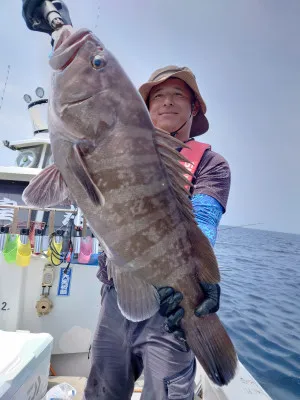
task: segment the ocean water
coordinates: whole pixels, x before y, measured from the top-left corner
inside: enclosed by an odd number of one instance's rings
[[[244,228],[233,228],[221,226],[219,232],[215,249],[221,272],[221,307],[219,315],[229,334],[237,350],[240,360],[271,397],[275,400],[300,400],[300,243],[300,235],[289,234]]]

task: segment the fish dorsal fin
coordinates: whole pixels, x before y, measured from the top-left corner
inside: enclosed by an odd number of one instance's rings
[[[174,167],[174,161],[175,163],[175,168],[177,172],[181,172],[179,170],[185,174],[192,175],[183,165],[178,163],[178,161],[182,161],[189,162],[185,157],[181,156],[179,152],[177,151],[178,155],[175,154],[176,151],[166,146],[162,146],[161,144],[157,144],[160,155],[165,161],[165,165],[166,163],[171,169],[173,165]],[[167,162],[170,161],[170,163]]]
[[[174,150],[180,148],[190,148],[171,136],[166,132],[160,130],[156,130],[155,141],[156,147],[158,152],[167,172],[170,184],[174,192],[178,208],[187,223],[187,231],[193,250],[196,259],[201,261],[196,270],[199,281],[210,283],[216,283],[220,281],[220,276],[216,257],[208,239],[198,227],[194,214],[191,200],[190,199],[190,190],[193,186],[191,182],[187,179],[188,175],[193,176],[181,162],[183,161],[189,164],[192,163],[181,155],[178,151]]]
[[[175,193],[179,209],[189,222],[196,223],[192,210],[191,202],[189,196],[190,190],[193,186],[191,182],[184,175],[192,175],[179,161],[189,162],[189,160],[182,156],[179,151],[173,149],[182,148],[189,148],[184,143],[168,134],[168,133],[158,129],[156,129],[155,140],[156,146],[166,170],[172,187]]]
[[[188,148],[190,147],[178,139],[172,136],[167,132],[163,130],[156,128],[155,132],[155,136],[156,142],[169,145],[169,147],[173,148],[175,149],[180,147],[183,148]]]

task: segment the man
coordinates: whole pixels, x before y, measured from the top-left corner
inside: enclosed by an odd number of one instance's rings
[[[98,278],[103,282],[100,315],[92,347],[92,364],[84,396],[85,400],[99,399],[108,400],[130,400],[136,379],[144,372],[144,386],[142,400],[166,400],[170,398],[193,400],[195,369],[194,356],[185,341],[185,336],[179,324],[184,312],[180,305],[183,296],[171,288],[158,288],[161,301],[160,311],[150,319],[136,323],[125,319],[117,307],[117,295],[112,281],[108,280],[105,262],[107,257],[103,255],[99,260]],[[208,122],[205,116],[206,106],[199,91],[195,77],[189,69],[170,66],[158,70],[153,73],[148,82],[141,86],[139,90],[148,107],[150,115],[154,125],[182,141],[192,145],[193,137],[203,134],[208,130]],[[230,187],[230,169],[223,157],[206,147],[196,164],[194,187],[191,200],[198,225],[207,236],[213,246],[215,242],[217,229],[222,215],[225,211]],[[220,285],[210,285],[203,282],[198,282],[207,297],[195,310],[195,314],[199,316],[218,311],[219,306]],[[30,28],[33,10],[31,1],[40,5],[40,0],[24,0],[23,14],[27,24]],[[70,22],[66,7],[60,8],[64,20]],[[47,24],[41,23],[40,31],[47,32]],[[64,2],[54,1],[55,5]]]
[[[193,399],[195,370],[194,356],[184,341],[185,336],[180,327],[180,321],[184,313],[179,304],[183,296],[171,288],[158,288],[161,299],[161,309],[155,316],[146,321],[135,323],[126,320],[121,314],[117,305],[117,295],[112,281],[108,281],[105,262],[106,258],[104,254],[99,260],[98,278],[103,282],[102,293],[102,306],[92,348],[92,366],[85,393],[85,400],[97,398],[110,400],[115,399],[130,399],[135,381],[144,370],[144,387],[141,399],[147,400],[167,400],[168,398]],[[148,82],[141,86],[139,90],[149,109],[150,116],[155,126],[171,134],[185,143],[193,141],[193,137],[208,131],[208,122],[205,116],[206,106],[201,96],[193,73],[186,67],[167,66],[154,72]],[[192,203],[198,225],[214,246],[217,230],[222,215],[225,211],[230,187],[230,170],[227,162],[218,154],[207,148],[203,155],[196,170]],[[195,313],[199,316],[218,311],[219,306],[220,286],[200,283],[206,295],[206,300],[196,308]]]

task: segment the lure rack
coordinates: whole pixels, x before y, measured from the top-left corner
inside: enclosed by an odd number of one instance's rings
[[[23,206],[5,205],[1,205],[1,208],[5,208],[13,210],[13,215],[12,222],[8,225],[4,225],[0,226],[0,250],[6,262],[11,264],[15,264],[21,267],[28,267],[32,257],[39,257],[46,260],[43,269],[42,280],[40,297],[35,306],[37,313],[39,317],[49,314],[53,308],[53,304],[50,298],[50,291],[53,286],[56,270],[64,264],[63,273],[66,278],[71,271],[71,264],[98,265],[98,256],[101,251],[98,240],[94,237],[93,233],[87,234],[89,228],[86,220],[82,214],[80,209],[70,209],[50,208],[40,209]],[[32,215],[33,211],[49,212],[48,223],[33,221]],[[69,215],[67,222],[55,229],[55,219],[56,213],[64,213]],[[27,221],[18,224],[20,210],[27,212]]]
[[[31,257],[38,257],[47,258],[48,262],[54,266],[58,266],[64,263],[71,264],[98,265],[99,246],[99,242],[90,230],[84,217],[79,209],[72,210],[68,209],[52,208],[38,209],[24,206],[2,205],[0,208],[13,209],[13,218],[11,224],[0,226],[0,251],[7,263],[16,264],[22,267],[27,267],[30,263]],[[33,211],[40,211],[49,213],[48,223],[32,221],[31,215]],[[69,222],[65,225],[55,228],[55,217],[56,213],[61,213],[70,214]],[[18,217],[20,209],[28,211],[26,224],[18,224]]]

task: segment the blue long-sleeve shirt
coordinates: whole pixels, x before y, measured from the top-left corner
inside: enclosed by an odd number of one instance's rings
[[[195,218],[199,227],[209,240],[212,246],[214,246],[216,241],[217,235],[217,229],[224,211],[222,205],[214,198],[208,195],[204,194],[197,194],[192,197],[192,202]]]

